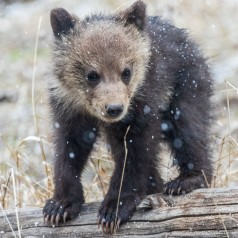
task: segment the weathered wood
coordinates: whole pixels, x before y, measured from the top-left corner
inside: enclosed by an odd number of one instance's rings
[[[147,197],[141,204],[130,222],[122,226],[114,237],[146,237],[150,238],[161,237],[212,237],[216,238],[223,237],[238,237],[238,189],[230,189],[203,189],[197,190],[189,194],[178,196],[152,195]],[[84,205],[81,213],[78,218],[64,225],[52,228],[44,224],[42,216],[42,209],[37,208],[29,209],[19,209],[19,221],[21,229],[21,233],[22,237],[40,237],[51,238],[55,237],[59,238],[72,237],[111,237],[103,233],[101,229],[98,229],[97,220],[97,210],[100,203],[93,203]],[[18,232],[15,211],[11,210],[7,210],[0,213],[0,237],[4,238],[17,236]],[[8,219],[12,227],[12,232],[7,220]]]

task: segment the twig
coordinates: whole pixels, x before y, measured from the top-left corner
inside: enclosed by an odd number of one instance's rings
[[[36,135],[40,138],[40,139],[39,143],[42,155],[44,167],[45,167],[45,174],[46,172],[48,190],[51,190],[51,184],[49,176],[49,173],[46,161],[46,157],[43,144],[42,139],[39,135],[39,128],[37,120],[35,104],[35,76],[37,60],[38,41],[39,37],[40,30],[42,19],[42,17],[40,17],[39,20],[38,27],[35,44],[34,55],[33,73],[32,76],[32,105],[33,115],[35,130]]]
[[[8,178],[5,184],[4,189],[3,195],[1,201],[2,199],[2,206],[4,209],[5,205],[5,197],[7,193],[8,184],[9,184],[11,176],[11,170],[8,177]]]
[[[124,138],[124,142],[125,154],[123,167],[121,179],[120,183],[119,192],[117,203],[116,212],[115,221],[115,225],[116,223],[116,218],[117,220],[119,206],[121,194],[122,187],[124,176],[125,169],[127,158],[128,151],[127,146],[126,138],[129,130],[130,128],[130,126],[128,126],[128,127],[125,134]],[[116,229],[114,229],[114,230],[116,234]]]
[[[231,159],[230,152],[231,154],[231,147],[230,143],[231,135],[231,123],[230,108],[229,99],[229,95],[228,90],[226,94],[227,106],[228,117],[229,129],[229,134],[228,149],[228,155],[229,153],[228,162],[229,160],[228,164],[229,168],[228,169],[228,175],[230,171]],[[225,79],[226,86],[226,90],[228,89],[227,87],[228,83]],[[229,182],[229,175],[228,177],[228,184]]]
[[[238,147],[238,142],[231,136],[230,138],[237,147]]]
[[[217,174],[218,174],[221,167],[221,161],[222,159],[221,158],[223,150],[223,147],[225,143],[225,138],[227,137],[223,137],[222,140],[222,141],[219,154],[218,158],[218,162],[217,160],[218,164],[216,170],[217,170]],[[214,179],[214,187],[216,187],[217,181],[218,183],[217,179],[218,178]]]
[[[123,4],[118,7],[113,13],[114,14],[122,8],[130,2],[127,2]]]
[[[232,84],[230,82],[226,81],[226,85],[227,84],[233,89],[238,92],[238,88],[237,88]]]
[[[36,37],[34,53],[34,61],[33,66],[32,83],[32,105],[34,121],[35,131],[38,136],[39,132],[36,116],[35,101],[35,74],[36,70],[37,58],[38,42],[40,29],[41,25],[42,17],[40,17],[39,20],[37,33]]]
[[[13,228],[4,210],[0,202],[0,207],[3,214],[7,222],[8,223],[11,230],[13,234],[14,238],[17,238],[14,230],[13,229]]]
[[[17,205],[16,189],[14,188],[16,188],[15,185],[16,187],[15,183],[15,179],[14,172],[13,168],[11,168],[11,172],[13,185],[14,201],[15,205],[15,209],[17,224],[18,230],[18,234],[19,238],[21,238],[21,233],[19,219]]]

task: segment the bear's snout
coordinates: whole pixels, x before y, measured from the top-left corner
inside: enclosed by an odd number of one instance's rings
[[[119,116],[123,112],[124,106],[121,104],[107,104],[109,105],[105,105],[105,107],[107,115],[109,115],[109,116],[114,118]]]

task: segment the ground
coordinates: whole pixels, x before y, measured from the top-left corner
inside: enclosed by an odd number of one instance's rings
[[[52,150],[49,113],[46,96],[45,83],[49,73],[50,55],[50,43],[52,39],[52,33],[49,21],[49,14],[51,9],[57,7],[63,7],[81,17],[88,13],[96,11],[111,12],[116,11],[121,7],[128,5],[128,1],[103,0],[99,1],[73,0],[49,1],[40,0],[36,1],[4,1],[0,3],[0,118],[0,200],[3,208],[14,208],[14,191],[16,195],[18,207],[42,206],[46,198],[52,194],[52,162],[51,158]],[[213,99],[215,107],[216,117],[212,134],[214,151],[213,156],[215,170],[212,187],[232,187],[238,185],[238,85],[237,81],[238,71],[238,33],[237,29],[238,15],[238,2],[234,0],[220,1],[210,0],[195,2],[187,0],[175,1],[157,0],[147,0],[149,15],[160,15],[164,18],[167,18],[177,26],[188,29],[191,35],[200,45],[209,62],[215,81],[215,93]],[[99,140],[84,175],[86,201],[101,200],[106,190],[113,165],[107,146]],[[168,153],[164,153],[161,167],[164,179],[168,180],[171,176],[171,160]],[[34,49],[38,41],[37,50]]]

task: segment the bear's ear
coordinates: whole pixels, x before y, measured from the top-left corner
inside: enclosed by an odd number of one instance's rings
[[[119,13],[119,16],[122,21],[125,22],[125,26],[132,24],[138,28],[138,30],[142,31],[143,30],[145,25],[146,11],[146,6],[144,2],[140,0],[138,0],[125,10]]]
[[[73,29],[75,25],[75,20],[65,9],[61,8],[56,8],[51,11],[50,18],[52,29],[55,37],[57,38],[61,38],[61,35],[67,35],[70,31],[70,29]]]

